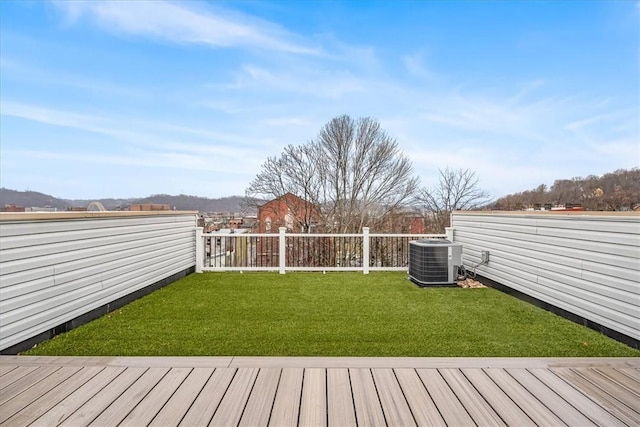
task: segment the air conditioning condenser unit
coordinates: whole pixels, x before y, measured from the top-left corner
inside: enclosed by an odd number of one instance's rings
[[[415,283],[420,286],[434,286],[455,285],[457,280],[458,272],[458,268],[462,263],[462,244],[442,239],[424,239],[409,242],[409,278]]]

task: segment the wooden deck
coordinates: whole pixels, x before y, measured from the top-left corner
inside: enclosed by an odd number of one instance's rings
[[[291,425],[382,426],[426,425],[433,426],[557,426],[640,426],[640,358],[541,359],[515,358],[287,358],[235,357],[136,358],[132,357],[46,357],[0,356],[0,424],[13,426],[150,425],[287,426]]]

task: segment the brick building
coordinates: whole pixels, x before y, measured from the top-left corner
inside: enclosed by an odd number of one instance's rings
[[[313,231],[318,222],[319,216],[317,209],[314,205],[291,193],[287,193],[281,197],[271,200],[258,208],[258,216],[256,226],[259,233],[277,233],[280,227],[286,227],[289,232],[304,232]]]

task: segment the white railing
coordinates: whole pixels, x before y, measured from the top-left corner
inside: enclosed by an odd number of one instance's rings
[[[402,271],[407,269],[409,241],[427,238],[437,238],[453,240],[453,228],[448,228],[446,234],[385,234],[369,233],[369,228],[364,226],[362,234],[317,234],[287,233],[285,228],[281,227],[278,234],[268,233],[230,233],[226,234],[210,233],[204,234],[200,228],[197,232],[196,272],[209,271],[278,271],[281,275],[288,271],[362,271],[365,275],[372,271]]]

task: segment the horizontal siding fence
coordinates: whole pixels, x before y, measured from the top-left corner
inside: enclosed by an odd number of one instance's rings
[[[361,271],[366,274],[370,271],[397,271],[407,270],[409,241],[425,238],[446,238],[448,234],[372,234],[366,226],[361,234],[320,234],[286,233],[286,229],[281,227],[278,234],[233,234],[199,234],[201,243],[199,267],[197,271],[278,271],[283,274],[287,271]]]
[[[107,311],[114,302],[184,275],[195,270],[197,216],[193,213],[167,211],[163,212],[120,212],[35,214],[1,214],[0,219],[0,351],[43,335],[36,342],[73,327],[83,317],[94,317]]]
[[[572,314],[591,326],[615,337],[616,333],[632,338],[631,345],[636,345],[640,339],[640,215],[631,213],[588,213],[574,214],[546,212],[536,213],[485,213],[455,212],[452,217],[452,225],[455,231],[455,241],[463,244],[463,262],[467,269],[475,267],[478,274],[497,283]],[[483,249],[489,251],[489,263],[479,266]],[[610,334],[607,330],[616,331]]]

